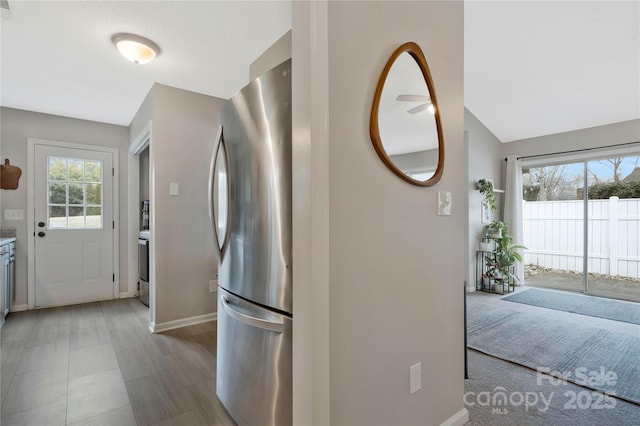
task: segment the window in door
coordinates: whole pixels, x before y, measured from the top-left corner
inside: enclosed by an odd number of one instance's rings
[[[103,171],[102,162],[98,160],[88,160],[59,157],[48,157],[47,202],[47,216],[48,228],[57,230],[68,229],[102,229],[103,225],[102,208],[102,193]]]

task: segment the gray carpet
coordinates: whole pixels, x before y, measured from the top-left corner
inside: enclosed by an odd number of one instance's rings
[[[562,386],[555,386],[545,379],[540,384],[536,372],[524,367],[489,356],[469,349],[469,379],[465,381],[465,406],[469,412],[470,426],[561,426],[565,425],[598,426],[637,426],[640,415],[640,406],[620,400],[608,404],[605,408],[571,408],[571,395],[579,395],[585,400],[585,392],[591,392],[570,383]],[[488,404],[480,397],[487,392],[493,397],[500,389],[516,402],[498,406],[492,402]],[[522,394],[538,397],[534,404],[518,404],[517,396]]]
[[[623,301],[571,293],[539,289],[528,289],[503,297],[503,300],[569,312],[640,325],[640,304],[632,302]]]
[[[640,405],[640,369],[638,365],[638,354],[640,354],[640,333],[636,330],[629,333],[604,329],[578,323],[567,324],[556,319],[548,319],[544,315],[520,312],[486,304],[470,304],[468,308],[468,346],[479,351],[535,369],[548,367],[551,371],[572,372],[567,380],[574,383],[582,381],[574,376],[583,368],[586,373],[599,372],[603,367],[606,372],[613,371],[617,376],[616,383],[587,383],[585,387],[601,391]]]

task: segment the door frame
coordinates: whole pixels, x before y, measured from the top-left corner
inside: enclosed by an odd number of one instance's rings
[[[139,155],[145,148],[149,147],[149,164],[150,168],[149,183],[149,198],[151,211],[149,217],[151,241],[155,241],[155,213],[154,176],[152,172],[153,165],[151,141],[152,137],[152,120],[149,120],[130,143],[128,150],[128,160],[129,204],[128,209],[129,243],[129,298],[139,295],[137,284],[139,280],[138,273],[138,239],[140,227],[140,213],[139,209],[140,195],[140,159]],[[149,329],[153,334],[155,325],[155,244],[150,244],[149,251]]]
[[[119,223],[119,150],[115,148],[49,140],[33,138],[27,138],[27,310],[35,309],[35,226],[34,222],[35,208],[35,146],[39,145],[63,148],[80,149],[88,151],[93,151],[111,154],[113,159],[113,219],[115,225],[113,231],[113,265],[115,278],[113,284],[113,299],[119,298],[119,232],[120,228]]]

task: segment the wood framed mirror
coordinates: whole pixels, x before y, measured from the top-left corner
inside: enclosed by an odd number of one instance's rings
[[[373,145],[379,157],[391,171],[409,183],[420,186],[430,186],[436,184],[441,178],[444,165],[444,142],[439,110],[434,86],[424,54],[415,42],[406,42],[396,49],[387,62],[382,72],[375,91],[370,118],[370,134]]]

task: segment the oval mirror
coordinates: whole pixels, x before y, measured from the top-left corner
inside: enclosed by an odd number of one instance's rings
[[[435,92],[425,57],[419,46],[411,41],[400,46],[391,56],[382,72],[375,92],[370,120],[370,134],[375,149],[382,161],[396,174],[406,181],[416,185],[429,186],[438,182],[442,174],[444,162],[444,146],[438,106]]]

